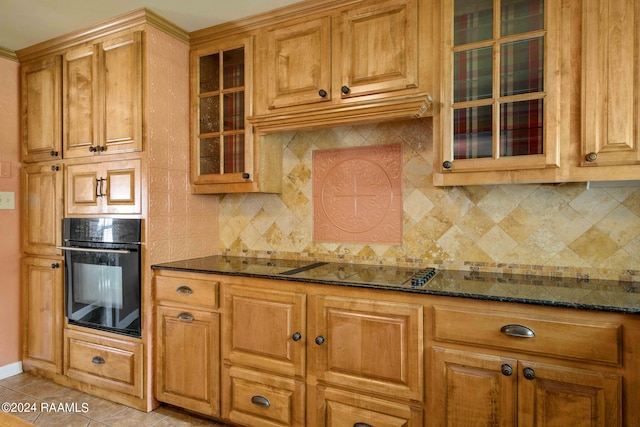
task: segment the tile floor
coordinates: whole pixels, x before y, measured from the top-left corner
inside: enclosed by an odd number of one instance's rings
[[[169,406],[161,406],[152,412],[146,413],[97,397],[64,387],[53,382],[25,373],[0,380],[0,403],[20,403],[36,410],[32,412],[25,411],[13,414],[37,426],[62,427],[108,427],[152,427],[225,427],[225,425]],[[66,404],[67,411],[56,412],[48,408],[54,408],[62,402]]]

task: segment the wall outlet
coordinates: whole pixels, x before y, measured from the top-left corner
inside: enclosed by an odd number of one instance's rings
[[[0,209],[3,210],[11,210],[15,209],[15,192],[0,192]]]

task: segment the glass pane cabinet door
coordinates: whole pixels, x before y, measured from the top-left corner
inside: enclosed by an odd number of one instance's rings
[[[557,163],[557,145],[555,132],[546,129],[545,118],[557,101],[551,90],[555,88],[554,71],[558,66],[556,40],[550,28],[556,27],[557,5],[555,0],[455,0],[444,4],[444,79],[449,82],[443,92],[443,170],[469,171],[490,169],[510,169],[547,166]]]
[[[199,122],[195,131],[197,138],[192,166],[197,168],[194,178],[195,183],[223,183],[246,182],[252,178],[252,169],[251,148],[247,145],[252,141],[245,126],[246,107],[248,103],[247,77],[245,71],[245,58],[248,54],[246,44],[241,44],[210,51],[197,55],[195,69],[198,99],[197,104]]]

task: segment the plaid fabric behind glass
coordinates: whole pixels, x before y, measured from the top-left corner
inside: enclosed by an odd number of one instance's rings
[[[501,35],[504,36],[519,34],[544,28],[544,0],[501,0]]]
[[[492,105],[474,107],[454,110],[454,159],[459,159],[482,158],[492,157]]]
[[[500,155],[503,156],[533,155],[543,153],[543,99],[501,104]]]
[[[460,102],[474,100],[492,98],[492,55],[493,49],[490,47],[486,48],[476,49],[454,53],[454,102]]]
[[[245,145],[244,134],[238,134],[234,135],[229,135],[224,137],[224,173],[236,173],[244,171]]]
[[[501,44],[501,96],[505,96],[543,91],[543,80],[544,44],[543,37],[533,39]]]

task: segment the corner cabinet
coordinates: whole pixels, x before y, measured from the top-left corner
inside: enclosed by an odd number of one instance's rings
[[[281,183],[277,179],[260,176],[259,171],[262,163],[281,160],[281,155],[275,147],[261,146],[246,118],[252,112],[253,98],[253,36],[246,36],[241,38],[224,40],[219,43],[209,43],[191,50],[191,110],[192,114],[191,129],[192,139],[191,158],[191,191],[196,194],[207,194],[256,191],[279,192]]]
[[[440,19],[442,43],[440,111],[434,120],[434,141],[442,141],[435,148],[434,181],[436,185],[485,183],[492,180],[491,175],[482,177],[482,173],[525,170],[529,172],[527,179],[555,180],[560,166],[560,28],[561,6],[558,0],[545,0],[479,3],[466,0],[441,1],[441,15],[434,19]],[[494,181],[506,180],[495,175]]]

